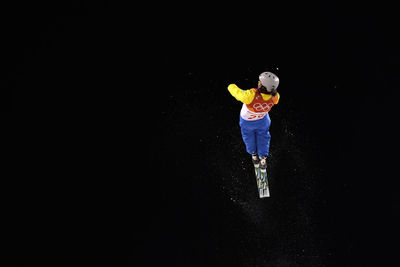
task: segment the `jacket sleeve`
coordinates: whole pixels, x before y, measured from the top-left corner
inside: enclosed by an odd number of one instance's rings
[[[277,92],[276,97],[275,95],[273,102],[274,100],[274,104],[278,104],[278,103],[280,99],[280,94],[278,93]]]
[[[234,84],[230,84],[228,87],[228,90],[233,97],[239,101],[246,104],[250,104],[253,100],[255,95],[255,92],[252,90],[243,90]]]

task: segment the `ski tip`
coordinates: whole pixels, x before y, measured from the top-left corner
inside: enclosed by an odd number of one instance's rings
[[[260,197],[261,198],[270,197],[269,189],[268,188],[264,190],[264,192],[262,192],[263,190],[261,188],[260,193],[260,195],[259,193]]]

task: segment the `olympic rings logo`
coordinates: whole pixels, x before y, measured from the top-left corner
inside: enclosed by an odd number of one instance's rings
[[[253,108],[257,111],[264,111],[268,110],[269,111],[272,107],[275,104],[271,103],[255,103],[253,106]]]

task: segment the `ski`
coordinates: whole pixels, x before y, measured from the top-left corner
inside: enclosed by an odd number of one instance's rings
[[[260,193],[260,198],[266,197],[270,197],[269,187],[268,184],[267,173],[265,172],[261,172],[260,183],[259,189]]]
[[[259,197],[262,198],[266,197],[270,197],[269,187],[268,184],[267,173],[265,172],[261,172],[261,168],[260,167],[255,165],[254,167],[255,169],[256,180],[259,193]]]

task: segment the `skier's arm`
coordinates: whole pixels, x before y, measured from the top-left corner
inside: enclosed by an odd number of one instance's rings
[[[243,90],[234,84],[230,84],[228,87],[228,90],[232,96],[236,98],[237,100],[242,102],[246,104],[250,104],[253,100],[255,95],[255,92],[252,90]]]
[[[273,99],[274,104],[278,104],[278,103],[280,99],[280,95],[278,92],[275,97]]]

